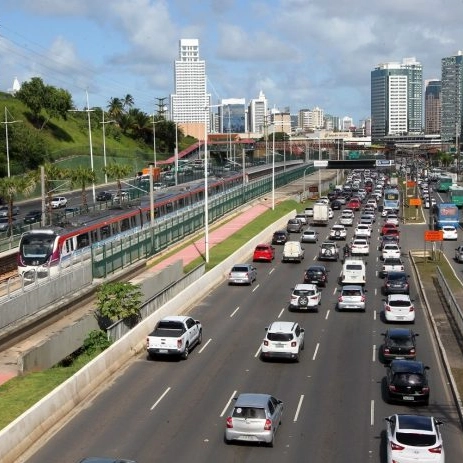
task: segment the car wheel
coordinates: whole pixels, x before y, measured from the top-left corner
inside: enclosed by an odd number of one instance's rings
[[[202,330],[200,330],[197,342],[197,343],[199,346],[202,342]]]
[[[185,360],[188,358],[189,354],[189,344],[187,343],[184,350],[182,354],[182,359]]]

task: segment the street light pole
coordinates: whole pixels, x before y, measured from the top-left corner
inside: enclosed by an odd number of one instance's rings
[[[208,147],[208,114],[209,106],[206,105],[205,109],[204,128],[204,189],[204,209],[205,231],[205,260],[207,264],[209,261],[209,231],[208,204],[208,157],[207,153]]]
[[[175,171],[175,184],[177,187],[178,183],[178,157],[178,122],[175,122],[175,149],[174,153]]]
[[[105,126],[106,124],[116,122],[113,120],[105,121],[105,112],[103,108],[102,115],[102,120],[100,123],[102,124],[103,140],[103,151],[104,163],[105,185],[108,181],[108,179],[106,169],[107,165],[106,150],[106,146],[105,137],[106,139],[105,132]]]
[[[273,122],[272,139],[272,210],[276,209],[275,208],[275,126]]]
[[[318,181],[319,185],[318,190],[318,197],[321,197],[321,168],[319,165],[318,172]],[[321,150],[320,139],[320,135],[319,133],[318,144],[318,148],[319,162],[321,159]]]
[[[5,121],[1,123],[5,125],[5,131],[6,147],[7,167],[7,176],[10,177],[10,166],[9,147],[8,126],[8,124],[12,124],[21,122],[23,121],[19,120],[8,121],[7,117],[8,111],[6,105],[5,108]]]
[[[89,135],[90,156],[91,160],[91,169],[94,173],[93,151],[92,143],[91,124],[89,101],[88,90],[86,90],[87,110],[88,125]],[[95,183],[93,180],[92,182],[93,203],[95,204],[96,200]]]

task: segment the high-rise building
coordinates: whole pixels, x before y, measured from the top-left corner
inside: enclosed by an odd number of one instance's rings
[[[457,55],[441,59],[441,109],[441,137],[442,141],[453,141],[456,137],[460,137],[462,133],[463,97],[463,51],[458,51]]]
[[[171,117],[173,121],[180,124],[185,134],[193,136],[199,139],[204,139],[204,124],[207,123],[209,132],[210,118],[210,94],[207,94],[206,81],[206,66],[205,61],[200,59],[199,52],[199,43],[198,39],[181,39],[179,43],[179,58],[175,62],[174,76],[175,82],[175,93],[171,95]]]
[[[425,81],[425,134],[440,134],[441,130],[441,81],[436,79],[434,79]]]
[[[257,99],[252,99],[248,106],[248,123],[249,131],[253,133],[264,134],[266,125],[269,122],[266,120],[267,116],[268,103],[264,94],[261,90]]]
[[[371,73],[371,104],[372,126],[372,139],[378,139],[387,135],[413,133],[422,133],[422,65],[413,58],[406,58],[400,63],[395,62],[379,64]]]
[[[224,133],[243,133],[247,132],[246,110],[245,99],[243,98],[235,98],[231,99],[225,99],[221,100],[218,110],[219,116],[219,132]]]

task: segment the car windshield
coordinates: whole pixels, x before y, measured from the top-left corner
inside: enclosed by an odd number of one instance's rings
[[[232,417],[236,418],[257,419],[264,419],[266,418],[266,414],[264,409],[262,408],[248,407],[235,407],[232,414]]]
[[[231,271],[234,272],[247,272],[248,270],[248,268],[244,266],[234,266]]]
[[[388,280],[391,281],[404,281],[406,280],[406,276],[402,274],[398,273],[392,273],[388,275]]]
[[[403,433],[398,431],[396,434],[396,440],[401,444],[409,446],[420,447],[427,447],[432,446],[436,444],[436,436],[433,434],[423,434],[415,432],[416,433],[410,432]]]
[[[293,339],[293,334],[291,333],[277,333],[269,332],[267,335],[267,339],[271,341],[284,342],[292,341]]]
[[[255,250],[258,251],[267,251],[268,249],[268,247],[264,246],[257,246]]]
[[[404,347],[408,348],[413,347],[413,342],[411,338],[407,336],[392,336],[394,337],[390,337],[391,344],[398,347]]]
[[[362,265],[356,264],[346,264],[346,270],[351,270],[355,271],[362,270]]]
[[[422,375],[421,374],[405,372],[400,372],[402,373],[395,373],[393,379],[393,383],[398,386],[418,385],[423,384],[424,380]]]
[[[406,300],[393,300],[389,301],[388,305],[392,307],[409,307],[410,305],[410,301]]]
[[[361,296],[361,291],[357,289],[349,289],[347,290],[343,290],[342,293],[343,296]]]

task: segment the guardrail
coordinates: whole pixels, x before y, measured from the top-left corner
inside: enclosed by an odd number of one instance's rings
[[[438,283],[442,291],[444,297],[448,305],[450,311],[458,328],[460,336],[463,336],[463,313],[458,303],[454,297],[452,291],[447,282],[442,272],[438,266],[437,269],[437,277]]]

